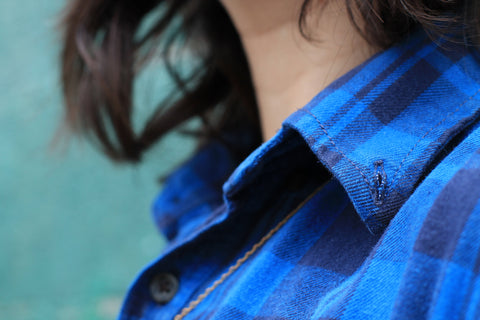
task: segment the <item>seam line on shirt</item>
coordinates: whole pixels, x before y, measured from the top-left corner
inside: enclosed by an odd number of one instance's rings
[[[247,251],[241,258],[237,259],[234,265],[232,265],[215,281],[201,294],[194,300],[189,303],[187,307],[183,308],[174,318],[174,320],[182,320],[219,286],[224,283],[226,279],[237,270],[253,255],[273,236],[298,212],[322,189],[324,185],[317,188],[311,193],[299,204],[291,211],[266,234]]]

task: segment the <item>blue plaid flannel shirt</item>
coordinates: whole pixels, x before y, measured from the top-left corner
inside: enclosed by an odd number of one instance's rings
[[[199,150],[191,159],[170,175],[165,188],[153,204],[155,221],[171,242],[159,257],[141,273],[128,291],[119,319],[171,319],[208,287],[287,214],[319,186],[324,185],[289,221],[234,273],[187,315],[188,319],[480,319],[480,65],[477,53],[461,46],[442,45],[420,32],[397,45],[378,54],[340,78],[287,118],[276,135],[239,163],[222,144],[214,141]]]

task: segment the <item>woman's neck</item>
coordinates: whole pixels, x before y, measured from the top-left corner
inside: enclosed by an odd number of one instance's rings
[[[351,23],[342,1],[329,1],[312,7],[307,15],[306,33],[314,39],[310,41],[301,35],[298,24],[302,0],[221,0],[238,31],[247,56],[260,114],[263,137],[264,141],[272,137],[280,127],[284,119],[290,114],[303,106],[334,80],[368,58],[375,52],[357,32]]]

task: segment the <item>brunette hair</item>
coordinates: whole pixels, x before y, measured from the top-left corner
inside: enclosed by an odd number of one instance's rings
[[[143,153],[166,133],[193,117],[200,117],[203,126],[196,133],[203,142],[215,137],[229,143],[226,133],[247,127],[251,133],[250,148],[242,149],[230,141],[230,146],[241,158],[261,141],[258,113],[246,58],[238,35],[228,16],[218,0],[72,0],[66,8],[61,24],[63,35],[63,48],[61,58],[61,76],[66,114],[66,122],[73,131],[82,133],[96,141],[102,150],[113,160],[137,162]],[[381,48],[386,48],[399,41],[420,26],[451,41],[461,41],[467,45],[476,44],[480,33],[480,3],[475,0],[345,0],[351,20],[364,38],[371,44]],[[133,101],[133,85],[137,72],[150,58],[161,55],[167,70],[176,84],[176,89],[167,94],[139,132],[135,132],[132,125]],[[179,71],[174,60],[175,50],[179,48],[189,48],[195,58],[195,66],[187,75]],[[315,0],[303,0],[302,8],[298,23],[303,35],[309,38],[306,16]],[[151,21],[145,28],[145,20]]]

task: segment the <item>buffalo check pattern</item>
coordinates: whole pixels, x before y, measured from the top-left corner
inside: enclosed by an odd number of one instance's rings
[[[430,39],[422,30],[403,42],[378,54],[340,78],[287,118],[275,136],[255,149],[246,159],[237,162],[220,142],[213,141],[203,147],[169,176],[164,190],[154,202],[153,215],[157,225],[170,241],[160,256],[140,273],[127,294],[119,319],[171,319],[208,287],[254,244],[318,187],[323,186],[273,237],[190,313],[185,319],[460,319],[480,319],[480,66],[478,53],[470,48]],[[178,279],[178,290],[168,303],[156,303],[149,290],[152,279],[160,273],[170,273]]]

